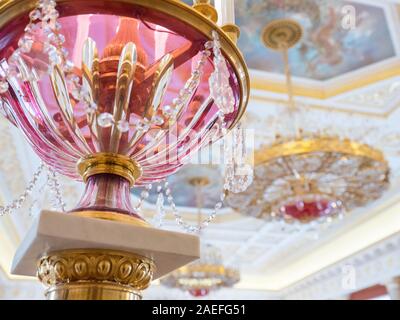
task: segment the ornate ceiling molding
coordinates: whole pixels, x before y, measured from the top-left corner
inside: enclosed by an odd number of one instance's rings
[[[400,232],[395,234],[326,268],[306,278],[282,291],[282,296],[288,299],[293,299],[297,300],[308,299],[316,300],[323,299],[335,299],[347,294],[369,287],[378,283],[385,284],[393,278],[400,275]]]
[[[371,85],[381,81],[395,77],[400,74],[400,60],[395,58],[365,68],[327,81],[317,81],[299,78],[295,78],[293,90],[295,96],[306,97],[320,100],[324,100]],[[287,92],[284,76],[265,72],[251,71],[252,81],[252,89],[283,94]]]

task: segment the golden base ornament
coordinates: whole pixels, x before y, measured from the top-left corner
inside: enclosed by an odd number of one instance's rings
[[[137,300],[141,299],[141,291],[147,288],[150,284],[152,280],[155,267],[153,260],[130,253],[121,251],[88,249],[81,249],[79,250],[67,250],[50,253],[39,260],[37,273],[40,281],[48,288],[45,293],[46,298],[52,300]]]
[[[109,212],[78,212],[69,214],[47,211],[42,211],[34,220],[30,229],[15,254],[11,269],[11,273],[15,275],[37,277],[47,287],[45,295],[48,300],[136,300],[141,299],[141,292],[149,286],[151,281],[159,278],[199,258],[199,240],[197,236],[156,229],[148,225],[143,225],[143,221],[130,216]]]

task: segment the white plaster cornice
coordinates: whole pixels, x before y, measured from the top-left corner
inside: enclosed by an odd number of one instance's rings
[[[393,278],[400,275],[400,232],[395,234],[372,245],[365,249],[360,251],[317,272],[282,291],[282,295],[287,299],[310,299],[314,300],[319,299],[336,299],[344,295],[378,284],[385,284]]]

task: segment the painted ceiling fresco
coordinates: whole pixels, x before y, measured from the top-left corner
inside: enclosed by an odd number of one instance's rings
[[[196,207],[196,194],[198,191],[202,192],[203,208],[210,209],[214,208],[215,204],[220,200],[220,195],[223,188],[223,180],[221,168],[216,165],[204,165],[188,164],[181,169],[175,174],[169,177],[167,180],[171,189],[174,199],[176,205],[180,207]],[[193,186],[190,182],[193,178],[197,178],[200,177],[207,177],[209,184],[201,188],[200,190]],[[157,185],[154,185],[150,193],[148,200],[149,203],[155,204],[157,200]],[[135,196],[139,197],[141,192],[144,189],[134,188],[132,192]]]
[[[319,80],[326,80],[358,69],[394,56],[395,52],[383,8],[348,1],[318,0],[241,0],[236,2],[236,20],[242,31],[239,45],[250,68],[277,73],[283,73],[283,65],[280,53],[266,49],[260,40],[262,28],[270,21],[279,18],[293,18],[302,25],[304,32],[303,40],[289,52],[289,58],[292,69],[295,76]],[[342,23],[344,19],[343,7],[350,5],[355,8],[355,29],[344,28]]]
[[[289,52],[289,58],[294,76],[323,81],[356,70],[392,57],[396,55],[384,10],[380,7],[373,5],[350,1],[334,0],[240,0],[235,2],[236,10],[236,23],[241,27],[241,36],[239,40],[239,46],[245,57],[247,63],[250,68],[274,73],[284,73],[283,61],[280,53],[266,49],[261,40],[261,33],[265,25],[274,19],[285,18],[293,18],[302,25],[304,32],[303,40]],[[343,8],[350,5],[355,9],[355,28],[343,27],[342,23],[346,17]],[[193,0],[184,0],[186,4],[191,4]]]

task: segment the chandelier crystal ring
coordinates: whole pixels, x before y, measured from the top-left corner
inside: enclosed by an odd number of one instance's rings
[[[207,246],[203,247],[204,253],[204,257],[200,260],[189,265],[181,268],[170,274],[166,277],[161,279],[161,284],[170,288],[177,288],[181,290],[189,292],[192,296],[199,297],[204,296],[217,289],[226,287],[227,288],[232,287],[240,281],[240,272],[236,269],[225,266],[222,260],[218,262],[208,262],[206,257],[209,251],[218,251],[215,247]]]
[[[369,146],[352,141],[329,137],[295,140],[266,147],[257,151],[255,155],[255,180],[247,191],[233,197],[227,197],[228,204],[238,211],[245,211],[258,218],[282,218],[286,221],[306,223],[319,218],[331,219],[335,216],[342,214],[344,210],[349,211],[357,207],[365,205],[371,201],[378,199],[388,186],[388,177],[389,167],[381,152]]]
[[[274,145],[270,147],[257,151],[255,155],[255,165],[259,165],[263,163],[271,161],[280,157],[302,155],[309,153],[321,152],[332,153],[338,153],[349,156],[369,158],[374,161],[387,165],[387,163],[382,153],[378,150],[372,148],[367,145],[358,143],[350,140],[342,140],[335,138],[328,137],[324,138],[313,138],[301,140],[296,140]]]

